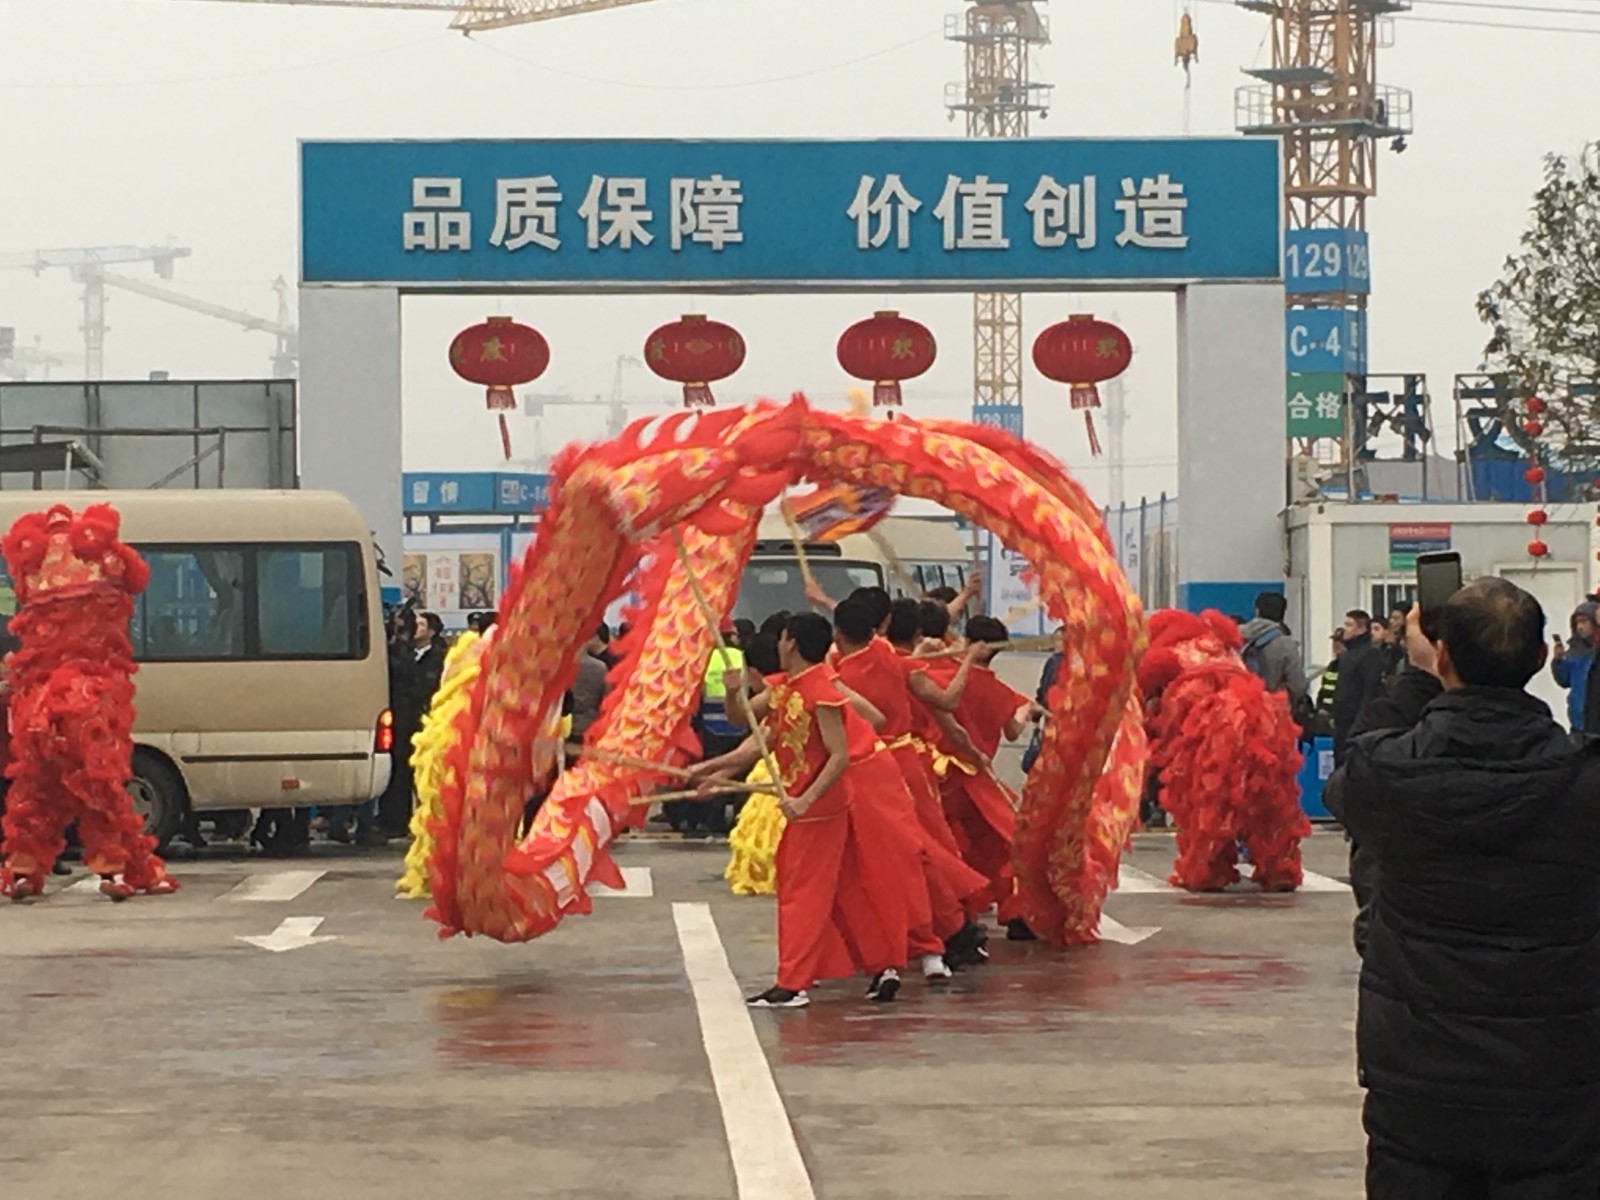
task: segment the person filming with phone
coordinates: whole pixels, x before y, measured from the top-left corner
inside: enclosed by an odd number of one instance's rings
[[[1546,663],[1545,617],[1534,597],[1506,581],[1489,576],[1436,601],[1419,581],[1420,604],[1408,617],[1406,635],[1411,667],[1375,715],[1387,723],[1354,737],[1347,760],[1328,784],[1327,805],[1379,867],[1361,973],[1356,1038],[1368,1144],[1367,1195],[1380,1200],[1424,1200],[1454,1196],[1538,1200],[1600,1195],[1600,740],[1573,737],[1526,688]]]

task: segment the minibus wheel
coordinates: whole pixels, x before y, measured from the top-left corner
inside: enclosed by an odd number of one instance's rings
[[[181,830],[187,806],[186,791],[182,780],[173,767],[157,755],[137,748],[132,755],[132,773],[127,788],[135,811],[144,820],[145,833],[156,838],[162,848]]]

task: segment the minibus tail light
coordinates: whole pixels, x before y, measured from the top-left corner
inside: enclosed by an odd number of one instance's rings
[[[392,751],[395,743],[394,716],[392,710],[386,709],[380,714],[377,722],[375,740],[375,753],[388,753]]]

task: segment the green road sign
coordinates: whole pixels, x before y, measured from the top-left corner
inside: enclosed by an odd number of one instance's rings
[[[1294,438],[1341,437],[1344,432],[1345,376],[1335,373],[1288,374],[1286,393],[1287,437]]]

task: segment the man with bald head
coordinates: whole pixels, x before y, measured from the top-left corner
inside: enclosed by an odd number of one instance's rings
[[[1483,578],[1467,586],[1425,619],[1413,610],[1406,628],[1412,669],[1432,677],[1412,708],[1393,703],[1391,724],[1355,738],[1347,762],[1330,782],[1329,806],[1380,868],[1361,971],[1357,1045],[1368,1145],[1367,1195],[1382,1200],[1441,1200],[1455,1196],[1531,1200],[1600,1196],[1600,741],[1575,740],[1525,688],[1545,663],[1544,615],[1534,597],[1499,578]]]

